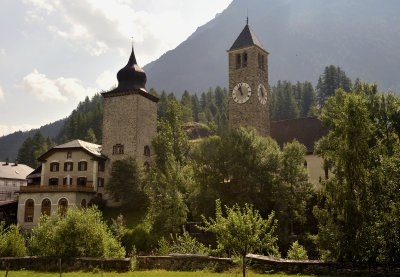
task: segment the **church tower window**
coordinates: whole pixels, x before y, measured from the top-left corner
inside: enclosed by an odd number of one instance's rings
[[[237,69],[241,67],[241,56],[242,55],[238,54],[236,56],[236,67]]]
[[[243,54],[243,60],[242,65],[243,67],[247,67],[247,61],[248,59],[247,54],[245,51]]]

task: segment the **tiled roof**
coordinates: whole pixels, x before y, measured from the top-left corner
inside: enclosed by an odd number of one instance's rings
[[[15,165],[15,163],[8,163],[8,165],[4,162],[0,162],[0,178],[15,179],[25,180],[27,175],[33,171],[33,168],[30,167],[24,164],[19,164]]]
[[[49,156],[49,154],[53,152],[54,150],[63,149],[74,149],[81,148],[86,151],[90,154],[94,155],[95,157],[102,158],[106,158],[105,156],[101,154],[102,146],[100,145],[91,143],[77,139],[54,147],[38,158],[39,162]]]
[[[263,48],[263,47],[258,39],[255,35],[254,33],[249,26],[250,25],[246,25],[238,37],[235,41],[230,49],[231,50],[241,48],[246,46],[255,45],[259,46],[259,47]]]
[[[97,144],[91,143],[77,139],[54,147],[55,149],[74,148],[83,148],[85,149],[91,153],[97,156],[101,156],[101,152],[102,146]]]
[[[308,117],[306,118],[301,118],[288,120],[276,121],[272,121],[270,124],[270,134],[272,138],[276,140],[281,147],[285,144],[283,143],[291,142],[295,139],[306,146],[308,155],[309,154],[314,152],[314,146],[315,142],[328,133],[328,129],[322,125],[321,121],[314,117]]]

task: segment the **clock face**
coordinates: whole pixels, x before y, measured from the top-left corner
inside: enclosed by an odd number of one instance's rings
[[[240,104],[244,103],[250,98],[251,94],[251,90],[250,86],[246,83],[239,83],[234,87],[232,92],[232,96],[235,102]]]
[[[261,104],[265,105],[267,102],[267,91],[264,85],[263,84],[259,84],[258,89],[258,97]]]

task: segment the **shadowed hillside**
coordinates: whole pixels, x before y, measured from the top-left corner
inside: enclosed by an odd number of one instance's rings
[[[370,0],[340,0],[330,1],[308,0],[233,0],[232,4],[224,11],[206,24],[200,27],[185,41],[180,44],[177,48],[166,53],[158,59],[144,67],[148,77],[147,88],[153,87],[158,91],[175,92],[179,97],[186,88],[191,92],[201,92],[215,86],[227,87],[228,83],[227,51],[245,25],[247,7],[249,16],[249,24],[267,51],[270,52],[269,61],[270,84],[274,84],[277,80],[302,81],[308,80],[316,84],[318,76],[325,66],[332,64],[339,66],[353,79],[358,78],[368,81],[377,81],[381,89],[391,89],[397,93],[400,89],[400,79],[396,78],[400,70],[400,53],[397,48],[400,42],[400,18],[397,14],[400,7],[400,3],[395,0],[374,1]]]

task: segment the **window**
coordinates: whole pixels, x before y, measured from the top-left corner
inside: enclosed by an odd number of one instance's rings
[[[104,172],[105,168],[105,162],[103,161],[99,161],[98,166],[98,171],[103,172]]]
[[[243,67],[247,67],[247,54],[245,51],[243,54],[243,58],[242,65]]]
[[[238,54],[236,56],[236,67],[237,69],[241,67],[241,56],[242,55]]]
[[[67,152],[67,159],[68,159],[72,158],[72,152]]]
[[[59,163],[57,162],[54,162],[50,163],[50,170],[51,172],[55,172],[59,171]]]
[[[150,164],[147,162],[144,163],[144,168],[145,172],[149,172],[150,168]]]
[[[64,165],[64,171],[73,171],[73,162],[65,162]]]
[[[68,207],[68,203],[67,199],[63,198],[59,200],[58,205],[58,212],[63,215],[66,213]]]
[[[262,55],[261,58],[261,67],[264,71],[265,70],[264,61],[264,55]]]
[[[57,186],[58,184],[58,178],[50,178],[49,181],[49,185],[52,186]]]
[[[45,215],[50,216],[51,212],[51,201],[49,199],[45,199],[42,201],[41,210],[41,214]]]
[[[124,146],[120,144],[117,144],[113,146],[113,154],[124,154]]]
[[[32,199],[28,199],[25,203],[25,222],[33,222],[34,212],[34,201]]]
[[[104,187],[104,178],[98,177],[98,187]]]
[[[144,148],[144,155],[146,156],[150,156],[150,148],[147,144]]]
[[[81,204],[81,208],[86,208],[87,206],[87,204],[86,199],[82,199]]]
[[[261,59],[261,55],[262,54],[258,53],[258,66],[261,70],[262,66]]]
[[[87,162],[85,161],[80,161],[78,164],[78,171],[86,171],[87,169]]]
[[[78,177],[77,180],[77,185],[80,186],[86,186],[87,180],[87,178],[85,177]]]
[[[69,175],[63,178],[63,185],[72,185],[72,177]]]

